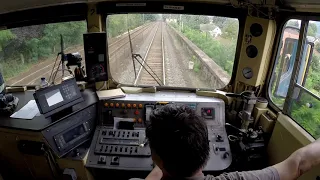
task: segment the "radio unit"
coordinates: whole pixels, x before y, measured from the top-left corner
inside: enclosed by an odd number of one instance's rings
[[[73,78],[74,79],[69,79],[64,81],[60,84],[58,85],[52,86],[36,91],[33,95],[38,107],[41,114],[42,114],[46,117],[48,117],[54,114],[81,102],[84,100],[81,94],[75,79]]]

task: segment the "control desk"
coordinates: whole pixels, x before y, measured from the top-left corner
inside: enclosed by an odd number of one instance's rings
[[[210,157],[204,171],[220,171],[229,167],[232,161],[230,148],[225,127],[225,104],[221,99],[211,98],[198,96],[192,93],[162,92],[158,92],[154,94],[147,93],[135,94],[129,94],[125,97],[116,99],[99,101],[99,119],[98,126],[95,131],[90,150],[86,167],[102,169],[133,170],[150,171],[153,167],[153,163],[151,157],[151,152],[145,134],[145,129],[150,121],[150,114],[154,109],[169,103],[174,103],[187,105],[195,110],[197,114],[201,116],[206,123],[208,128],[208,138],[210,141]]]

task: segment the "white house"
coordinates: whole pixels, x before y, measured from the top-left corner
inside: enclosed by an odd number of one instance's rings
[[[210,31],[211,36],[215,37],[215,38],[223,34],[222,33],[222,32],[220,28],[219,27],[215,27],[213,31]]]
[[[221,35],[222,33],[221,29],[217,26],[212,23],[208,23],[210,24],[200,24],[200,30],[203,32],[208,32],[211,36],[215,38]]]

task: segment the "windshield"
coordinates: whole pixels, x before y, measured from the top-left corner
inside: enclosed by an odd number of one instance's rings
[[[119,14],[107,16],[106,24],[108,37],[108,45],[109,61],[112,78],[121,84],[161,86],[201,88],[209,88],[216,89],[224,87],[229,83],[231,77],[235,56],[239,25],[238,19],[223,17],[196,15],[170,14]]]
[[[87,31],[86,21],[75,21],[73,22],[69,22],[46,24],[36,25],[16,28],[0,31],[0,67],[5,80],[6,85],[12,86],[29,85],[39,85],[43,76],[48,81],[53,68],[56,73],[54,81],[58,82],[62,78],[61,65],[58,67],[61,57],[58,58],[55,68],[54,68],[55,61],[58,53],[61,52],[61,35],[63,36],[64,48],[65,53],[72,53],[79,52],[82,57],[82,65],[84,65],[83,42],[83,34]],[[70,75],[67,69],[64,73],[65,76]],[[70,68],[71,72],[74,68],[73,66]],[[50,83],[53,81],[52,78]]]

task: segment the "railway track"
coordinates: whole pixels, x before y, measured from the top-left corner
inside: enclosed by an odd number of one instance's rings
[[[163,28],[163,24],[162,22],[158,22],[157,28],[150,43],[144,58],[145,61],[141,62],[144,67],[140,66],[134,85],[158,85],[162,86],[166,84],[165,79],[165,75],[164,54],[164,47]]]
[[[109,55],[109,57],[112,57],[118,50],[122,48],[126,45],[129,44],[129,39],[127,33],[127,32],[123,34],[123,37],[122,37],[116,41],[111,43],[108,47]],[[150,28],[152,28],[154,23],[150,23],[146,25],[136,30],[137,31],[130,32],[131,39],[132,41],[136,38],[142,33]]]

